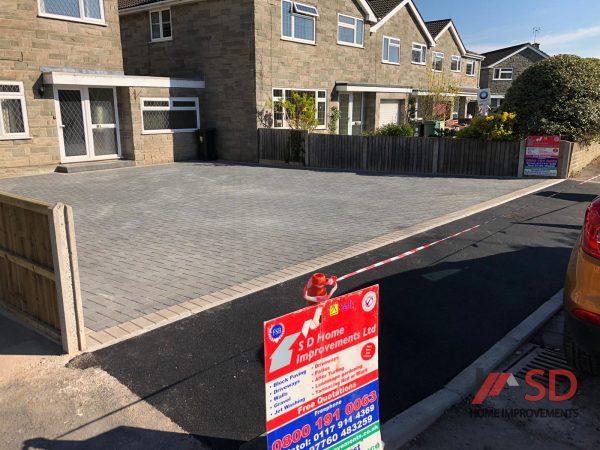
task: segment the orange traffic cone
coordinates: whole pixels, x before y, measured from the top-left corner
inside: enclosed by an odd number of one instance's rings
[[[309,280],[304,289],[304,297],[307,302],[307,306],[311,306],[329,299],[337,289],[337,278],[334,276],[328,278],[324,273],[316,273]],[[331,292],[327,290],[327,286],[332,286]]]

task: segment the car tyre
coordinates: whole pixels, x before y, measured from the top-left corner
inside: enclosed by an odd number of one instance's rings
[[[570,365],[582,373],[593,376],[600,376],[600,360],[579,347],[574,341],[565,326],[564,335],[564,351],[566,358]]]

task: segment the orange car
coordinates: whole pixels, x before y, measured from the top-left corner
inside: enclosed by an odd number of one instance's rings
[[[600,375],[600,196],[588,207],[582,232],[570,258],[565,285],[564,296],[565,320],[565,340],[564,345],[566,357],[570,364],[581,372],[593,375]]]

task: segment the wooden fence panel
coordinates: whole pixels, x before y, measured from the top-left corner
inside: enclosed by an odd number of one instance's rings
[[[52,338],[61,342],[65,351],[71,353],[85,349],[85,341],[75,242],[71,208],[61,204],[51,205],[11,194],[0,194],[0,308]]]
[[[520,147],[519,142],[489,142],[466,139],[398,137],[378,136],[373,137],[332,135],[314,133],[307,136],[305,148],[308,153],[305,162],[309,167],[320,168],[413,174],[434,174],[472,176],[489,176],[518,177]],[[281,162],[289,161],[289,142],[290,130],[260,129],[259,133],[260,161]]]
[[[348,136],[317,134],[311,134],[308,138],[309,163],[311,167],[320,168],[351,170],[364,170],[363,162],[364,142],[363,137],[357,136]]]

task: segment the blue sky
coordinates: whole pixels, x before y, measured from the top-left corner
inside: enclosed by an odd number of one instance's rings
[[[439,19],[452,18],[468,49],[481,52],[533,41],[533,27],[541,27],[538,39],[542,50],[550,54],[569,53],[587,57],[600,57],[600,0],[423,0],[414,0],[426,21]]]

